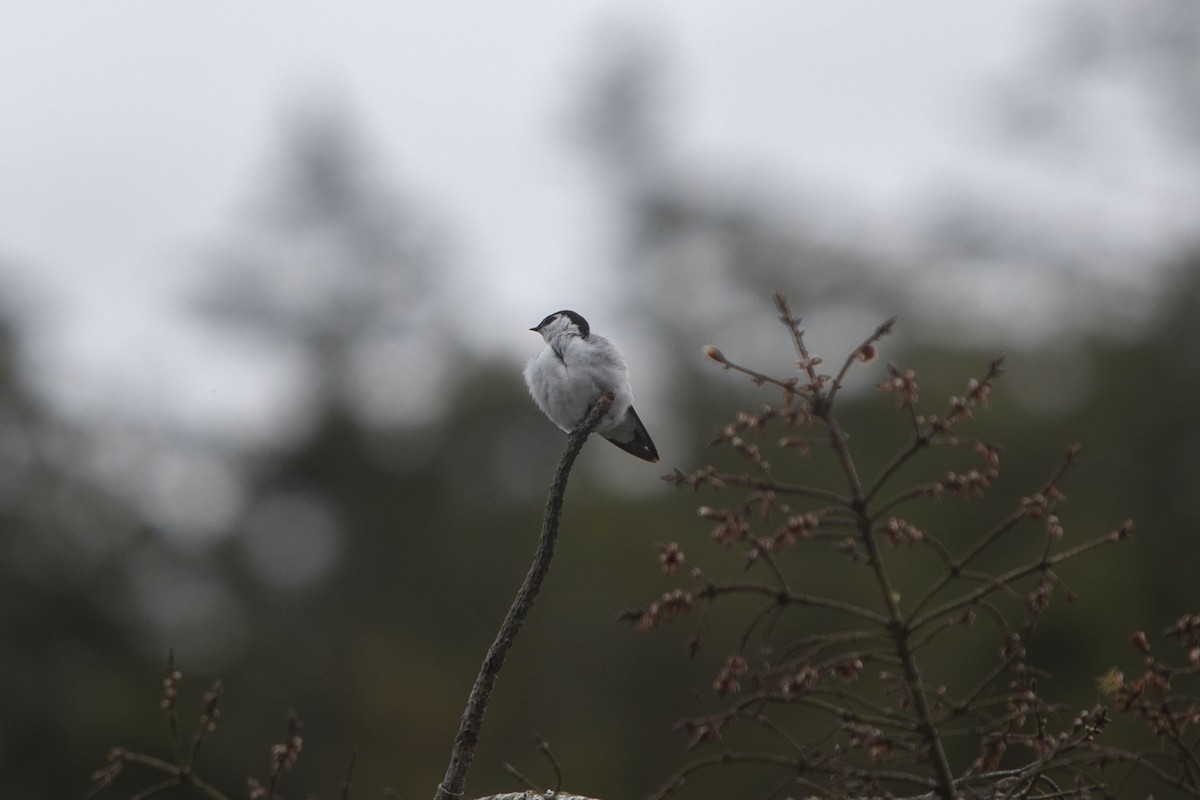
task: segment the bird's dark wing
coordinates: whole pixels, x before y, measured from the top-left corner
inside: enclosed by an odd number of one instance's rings
[[[631,454],[649,462],[659,462],[659,455],[654,444],[632,405],[628,410],[619,429],[611,432],[613,438],[605,437],[616,446]]]

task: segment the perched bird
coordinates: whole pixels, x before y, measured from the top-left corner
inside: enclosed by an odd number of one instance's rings
[[[610,409],[594,431],[627,452],[647,461],[657,462],[659,457],[654,444],[634,409],[626,363],[617,348],[607,339],[592,332],[586,320],[575,311],[563,310],[549,315],[530,331],[540,333],[547,345],[526,367],[524,375],[532,397],[549,419],[564,431],[570,432],[582,421],[592,404],[605,393],[612,391],[615,398]]]

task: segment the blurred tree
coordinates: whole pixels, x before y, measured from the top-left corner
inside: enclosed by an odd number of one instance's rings
[[[140,671],[137,647],[126,616],[131,607],[123,553],[130,542],[143,537],[133,509],[93,480],[85,466],[92,456],[89,434],[55,417],[27,384],[21,365],[25,355],[12,316],[0,315],[0,685],[0,797],[76,797],[86,784],[87,764],[96,760],[98,744],[115,735],[146,743],[139,729],[147,716],[122,707]]]
[[[1074,0],[1062,6],[1046,47],[1031,65],[1039,73],[1036,81],[1023,81],[1019,91],[1011,91],[1006,109],[1010,132],[1029,139],[1058,144],[1058,153],[1095,157],[1095,146],[1108,151],[1121,141],[1112,134],[1124,135],[1125,146],[1146,146],[1146,141],[1128,137],[1129,131],[1110,131],[1103,121],[1112,118],[1114,111],[1123,111],[1127,123],[1142,127],[1138,132],[1159,139],[1148,144],[1160,148],[1173,144],[1182,147],[1193,160],[1192,168],[1200,167],[1200,110],[1200,7],[1188,0],[1161,0],[1150,4],[1128,0]],[[1108,169],[1138,168],[1134,163],[1106,165]]]
[[[851,241],[821,238],[808,208],[795,200],[806,193],[768,178],[731,171],[729,166],[689,160],[680,149],[677,135],[679,106],[671,79],[669,50],[655,37],[627,26],[607,28],[590,60],[587,82],[573,121],[615,225],[612,235],[616,251],[604,266],[617,272],[604,286],[629,329],[652,332],[652,347],[662,348],[654,368],[664,376],[695,366],[696,342],[720,339],[728,343],[761,344],[766,334],[756,327],[772,288],[802,288],[806,301],[813,309],[838,309],[856,322],[888,316],[881,309],[894,300],[895,289],[874,257]]]
[[[990,329],[1021,333],[1027,338],[1087,334],[1116,338],[1128,336],[1131,327],[1148,325],[1175,278],[1161,272],[1200,236],[1196,223],[1200,193],[1200,5],[1183,0],[1142,3],[1131,0],[1067,0],[1040,10],[1046,22],[1021,64],[1002,77],[985,97],[987,133],[996,147],[993,164],[976,175],[958,175],[932,206],[914,258],[925,264],[926,283],[943,286],[942,305],[962,309],[948,323],[959,328],[972,318],[988,320]],[[981,286],[998,300],[987,304],[970,299]]]
[[[215,320],[265,339],[278,351],[300,355],[306,364],[312,409],[345,406],[351,414],[425,412],[431,383],[440,378],[436,360],[413,350],[437,346],[444,335],[434,303],[444,246],[430,219],[399,199],[344,110],[331,103],[313,103],[292,114],[284,143],[255,207],[244,224],[214,256],[210,284],[202,291],[201,308]],[[397,375],[380,364],[410,361],[415,368],[381,386],[380,375]]]

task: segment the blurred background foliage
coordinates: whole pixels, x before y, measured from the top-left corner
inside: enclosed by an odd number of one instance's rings
[[[283,790],[332,797],[356,748],[355,797],[427,797],[440,778],[461,708],[481,657],[529,561],[550,476],[564,439],[528,401],[519,368],[541,343],[501,360],[476,346],[496,333],[473,326],[471,307],[487,298],[453,296],[442,277],[455,256],[455,236],[381,168],[345,110],[318,104],[295,113],[239,225],[203,255],[210,268],[195,292],[195,313],[237,348],[260,355],[264,374],[282,362],[299,367],[274,437],[241,441],[57,416],[23,374],[22,347],[37,330],[20,307],[5,309],[0,342],[0,797],[80,797],[112,745],[166,754],[158,688],[168,647],[185,673],[179,708],[187,722],[212,677],[224,680],[221,724],[202,755],[201,774],[236,795],[248,775],[262,776],[291,709],[305,721],[305,752]],[[738,408],[754,409],[768,398],[700,357],[703,344],[771,373],[787,372],[793,357],[769,305],[776,286],[807,319],[811,346],[833,362],[888,315],[900,315],[899,334],[883,343],[883,360],[859,368],[844,401],[844,423],[863,462],[881,464],[908,430],[892,399],[870,391],[888,361],[917,369],[925,399],[935,409],[1003,348],[1010,370],[974,430],[1006,447],[993,499],[967,507],[947,502],[926,509],[925,528],[978,527],[1038,485],[1071,441],[1084,443],[1083,463],[1065,482],[1067,536],[1092,536],[1134,517],[1135,541],[1072,563],[1065,572],[1079,599],[1052,612],[1032,659],[1059,675],[1048,692],[1080,705],[1095,700],[1094,675],[1137,660],[1125,641],[1136,627],[1155,631],[1196,606],[1200,469],[1200,254],[1185,245],[1158,262],[1093,271],[1086,230],[1049,230],[1026,212],[955,186],[902,256],[776,208],[772,196],[677,159],[671,141],[669,89],[652,42],[612,35],[581,86],[572,131],[608,220],[613,263],[600,313],[582,296],[574,306],[626,347],[642,414],[665,456],[661,466],[642,465],[597,440],[588,444],[567,500],[560,551],[541,600],[500,679],[468,790],[516,789],[502,762],[549,782],[534,736],[549,739],[572,789],[606,797],[640,797],[658,785],[685,754],[671,722],[696,711],[725,655],[719,630],[697,659],[687,658],[688,620],[642,635],[615,618],[669,588],[656,563],[656,542],[678,541],[694,560],[737,568],[741,557],[713,545],[693,508],[705,499],[665,488],[660,473],[704,465],[706,438]],[[1146,107],[1145,127],[1182,143],[1196,182],[1200,28],[1192,3],[1159,3],[1160,14],[1129,16],[1076,3],[1036,84],[1015,75],[996,107],[1004,143],[1054,155],[1109,144],[1088,119],[1096,76],[1117,74]],[[754,783],[739,773],[689,788],[688,797],[725,797]],[[1025,303],[1054,317],[1024,330]],[[1172,210],[1195,223],[1195,206]]]

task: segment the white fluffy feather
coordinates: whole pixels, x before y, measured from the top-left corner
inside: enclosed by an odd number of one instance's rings
[[[605,337],[592,333],[583,319],[572,312],[563,311],[548,317],[535,330],[542,335],[547,346],[529,362],[524,373],[531,395],[544,414],[562,430],[570,432],[580,423],[593,402],[608,391],[614,392],[614,401],[610,410],[596,427],[596,432],[631,453],[647,460],[656,461],[658,457],[653,444],[632,407],[633,400],[626,363],[617,348]]]

